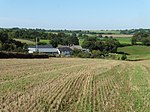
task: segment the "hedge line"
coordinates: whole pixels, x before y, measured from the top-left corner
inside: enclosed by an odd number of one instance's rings
[[[39,54],[41,55],[35,54],[25,54],[21,53],[7,52],[0,52],[0,59],[14,58],[20,58],[27,59],[40,58],[49,58],[49,56],[44,54],[45,55],[41,54],[43,55]]]

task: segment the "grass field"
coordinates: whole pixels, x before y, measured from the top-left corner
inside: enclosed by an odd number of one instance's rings
[[[17,41],[21,41],[19,42],[25,43],[29,45],[35,45],[35,42],[25,39],[14,39]]]
[[[106,34],[110,33],[115,34],[120,34],[120,31],[114,30],[89,30],[89,32],[102,33],[106,33]]]
[[[104,34],[101,36],[105,37],[105,36],[109,37],[120,38],[131,38],[133,35],[120,34]],[[98,35],[96,34],[85,34],[88,35],[90,37],[96,37]]]
[[[103,37],[108,36],[109,37],[113,36],[111,37],[118,38],[131,38],[133,35],[119,34],[114,34],[108,35],[104,34]]]
[[[19,42],[25,43],[29,45],[35,45],[35,42],[25,39],[14,39],[17,41],[21,41]],[[49,40],[44,39],[40,39],[40,42],[49,44]]]
[[[118,48],[118,52],[124,52],[129,54],[128,57],[128,59],[134,60],[139,59],[150,59],[150,47],[144,46],[126,46],[128,47],[124,47]]]
[[[131,39],[132,35],[116,34],[112,34],[114,35],[103,35],[104,38],[106,36],[111,37],[111,36],[118,40],[121,44],[131,44]],[[90,37],[96,37],[96,34],[86,34]],[[84,40],[85,39],[79,39],[79,40],[80,46]]]
[[[149,112],[150,108],[150,60],[138,62],[127,62],[108,60],[91,59],[65,58],[52,58],[50,59],[35,59],[31,60],[27,59],[14,59],[0,60],[0,110],[5,112],[9,111],[14,112],[22,111],[31,112],[45,112],[49,111],[54,112],[60,112],[64,111],[69,112],[125,112]]]
[[[119,51],[123,51],[129,54],[133,55],[137,55],[150,54],[150,47],[146,46],[126,46],[128,47],[123,47],[119,48]]]
[[[41,39],[40,38],[40,42],[49,44],[49,41],[51,40]]]
[[[122,37],[118,38],[114,38],[117,39],[120,43],[121,44],[131,44],[131,38],[129,37]]]

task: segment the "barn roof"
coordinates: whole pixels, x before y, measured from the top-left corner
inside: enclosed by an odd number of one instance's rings
[[[61,51],[71,51],[73,50],[69,47],[59,47],[57,48]]]
[[[79,45],[74,45],[70,47],[72,50],[77,49],[82,50],[83,48]]]
[[[56,48],[51,48],[47,49],[38,49],[39,52],[43,52],[47,53],[58,52],[58,49]]]

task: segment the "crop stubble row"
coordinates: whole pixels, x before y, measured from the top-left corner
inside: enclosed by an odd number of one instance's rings
[[[36,60],[29,62],[28,59],[26,64],[22,59],[22,63],[19,67],[14,59],[14,64],[18,66],[17,70],[29,71],[27,72],[31,74],[24,75],[24,72],[17,72],[16,70],[17,75],[10,73],[8,75],[13,76],[13,80],[4,80],[0,83],[1,88],[6,86],[4,84],[10,83],[14,83],[21,80],[22,78],[27,80],[34,78],[34,80],[29,83],[24,83],[24,90],[14,87],[10,91],[5,88],[6,92],[1,92],[1,97],[0,111],[22,111],[24,110],[28,112],[33,111],[37,112],[44,111],[50,111],[54,112],[65,111],[79,111],[84,112],[89,111],[93,112],[106,111],[104,112],[113,111],[122,111],[126,110],[130,111],[139,110],[148,110],[150,105],[149,100],[149,94],[147,93],[141,92],[142,96],[147,95],[144,97],[145,101],[144,107],[148,109],[142,109],[144,108],[139,109],[135,108],[134,99],[130,99],[133,97],[136,98],[135,92],[132,88],[133,83],[131,79],[135,73],[135,67],[133,63],[123,62],[118,61],[98,60],[91,60],[85,59],[87,60],[77,59],[51,59],[47,60],[40,61]],[[2,68],[9,67],[8,62],[4,62],[2,63],[7,66],[1,67]],[[30,70],[29,64],[34,68]],[[3,78],[2,72],[0,76],[2,80]],[[11,67],[10,72],[15,70]],[[149,68],[149,64],[144,65]],[[36,71],[36,68],[40,69]],[[19,77],[20,74],[23,77]],[[149,89],[147,86],[147,92]],[[21,62],[17,60],[20,64]],[[42,70],[42,65],[44,67]],[[148,74],[150,72],[147,70]]]

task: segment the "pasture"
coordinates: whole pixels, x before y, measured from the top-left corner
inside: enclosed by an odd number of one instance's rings
[[[101,35],[104,37],[107,36],[108,37],[121,38],[130,38],[134,35],[121,34],[108,34],[110,35],[106,34]]]
[[[17,39],[15,38],[16,41],[20,41],[21,43],[25,43],[29,45],[35,45],[35,42],[30,40],[24,39]]]
[[[118,48],[118,52],[123,52],[129,54],[128,57],[129,60],[137,60],[150,59],[150,47],[146,46],[125,46],[127,47],[122,47]]]
[[[40,42],[43,43],[49,44],[49,41],[51,40],[41,39],[40,38]]]
[[[104,36],[111,37],[111,36],[116,39],[121,43],[119,44],[131,44],[131,39],[132,35],[118,34],[113,34],[109,35],[111,34],[108,35],[104,34],[101,36],[106,37]],[[79,38],[79,44],[82,45],[82,43],[84,40],[84,38]],[[98,35],[94,34],[86,34],[90,37],[95,37]],[[140,43],[139,42],[139,44],[140,44]]]
[[[121,38],[123,37],[119,38],[114,38],[117,39],[120,43],[121,44],[130,44],[131,46],[131,39],[132,38],[128,37]]]
[[[120,31],[118,30],[89,30],[89,32],[101,33],[110,34],[110,33],[115,34],[120,34]]]
[[[109,60],[91,59],[67,58],[52,58],[48,59],[32,59],[34,60],[26,59],[14,59],[0,60],[0,110],[3,112],[11,111],[14,112],[19,112],[23,111],[30,112],[45,112],[49,111],[54,112],[59,112],[63,111],[70,112],[114,112],[114,111],[119,112],[131,111],[142,112],[149,112],[150,108],[150,60],[138,62],[130,62]]]

